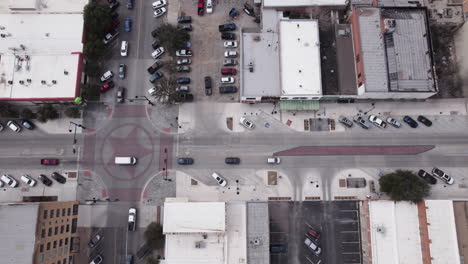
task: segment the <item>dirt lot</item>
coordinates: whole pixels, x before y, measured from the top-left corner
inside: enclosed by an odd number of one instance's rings
[[[239,91],[235,94],[219,94],[219,90],[221,74],[220,70],[223,66],[224,53],[225,49],[218,30],[218,25],[225,23],[235,23],[238,29],[232,33],[237,34],[238,48],[229,50],[236,50],[239,54],[240,50],[239,36],[240,38],[240,28],[257,28],[260,26],[253,22],[253,18],[245,14],[242,10],[243,4],[246,2],[253,6],[253,0],[245,1],[229,0],[213,1],[214,9],[213,13],[202,16],[197,16],[197,8],[195,0],[181,0],[179,14],[182,15],[192,16],[192,21],[193,31],[190,33],[191,37],[193,55],[192,59],[191,72],[188,74],[180,74],[181,77],[186,76],[191,78],[190,90],[194,95],[194,101],[213,101],[220,102],[239,101]],[[213,85],[213,96],[205,96],[204,81],[204,76],[211,76]],[[233,7],[237,9],[240,15],[235,19],[230,19],[228,12]],[[235,85],[239,88],[239,65],[234,68],[236,68],[238,72],[235,77],[236,81]],[[236,60],[239,64],[239,56]],[[258,11],[257,7],[254,11]]]

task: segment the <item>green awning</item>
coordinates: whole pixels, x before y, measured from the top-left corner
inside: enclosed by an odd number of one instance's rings
[[[283,110],[297,111],[304,110],[319,110],[319,101],[317,100],[281,100],[280,103],[280,109]]]

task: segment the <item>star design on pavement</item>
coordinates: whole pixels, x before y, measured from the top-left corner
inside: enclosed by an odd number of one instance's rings
[[[114,164],[115,160],[115,157],[137,157],[137,164],[144,160],[142,159],[147,156],[152,155],[154,152],[151,143],[148,148],[148,144],[142,144],[139,142],[150,139],[145,130],[138,126],[134,126],[130,132],[126,136],[122,137],[113,136],[109,136],[106,140],[110,142],[110,146],[112,149],[111,155],[106,163],[107,166],[110,167],[119,166],[113,173],[117,173],[120,175],[112,175],[118,178],[133,179],[138,176],[136,170],[137,168],[141,168],[141,166],[120,166]],[[142,137],[140,132],[141,132],[145,135]],[[126,170],[127,175],[123,175]],[[114,132],[118,130],[117,128]]]

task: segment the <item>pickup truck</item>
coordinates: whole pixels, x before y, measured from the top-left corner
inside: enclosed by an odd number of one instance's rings
[[[128,222],[128,230],[131,231],[135,231],[136,227],[136,210],[135,208],[131,208],[129,209]]]

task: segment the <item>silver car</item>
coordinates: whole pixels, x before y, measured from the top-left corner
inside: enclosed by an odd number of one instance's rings
[[[401,123],[393,118],[392,117],[388,117],[386,120],[386,122],[390,124],[391,125],[396,128],[400,128],[401,127]]]
[[[349,128],[351,128],[353,125],[353,123],[347,118],[343,116],[339,116],[338,121],[341,123],[345,126]]]

